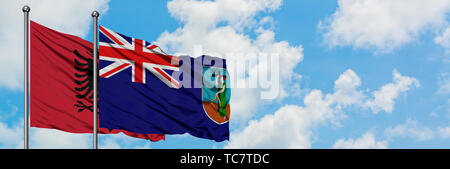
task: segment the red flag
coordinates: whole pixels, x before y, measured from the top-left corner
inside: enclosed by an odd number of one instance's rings
[[[93,44],[76,36],[61,33],[43,26],[30,20],[30,107],[30,126],[34,127],[56,129],[72,133],[93,133],[93,103],[92,99],[93,87],[93,79],[92,58]],[[105,134],[115,134],[121,132],[133,137],[148,139],[152,141],[158,141],[165,138],[165,134],[142,134],[121,130],[111,130],[100,128],[98,133]],[[102,103],[99,99],[99,107]]]

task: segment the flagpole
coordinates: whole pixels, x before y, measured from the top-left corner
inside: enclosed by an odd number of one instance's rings
[[[24,5],[26,6],[23,6],[22,10],[24,13],[24,149],[29,149],[29,130],[28,132],[29,126],[29,116],[28,111],[29,113],[28,96],[29,98],[28,93],[29,89],[28,80],[29,74],[28,76],[29,58],[29,14],[30,8],[28,5]]]
[[[93,92],[93,122],[94,126],[93,131],[93,147],[94,149],[98,149],[98,124],[97,115],[98,105],[97,101],[98,85],[98,62],[97,64],[98,56],[98,20],[99,14],[97,11],[93,11],[92,13],[94,30],[93,28],[93,36],[94,40],[93,41],[94,45],[93,56],[93,87],[94,85]]]

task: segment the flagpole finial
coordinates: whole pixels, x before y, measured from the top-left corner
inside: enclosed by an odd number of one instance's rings
[[[92,17],[98,17],[99,16],[99,12],[97,11],[93,11],[92,13]]]
[[[23,6],[22,11],[25,12],[29,12],[30,11],[30,7],[28,5],[24,5],[26,6]]]

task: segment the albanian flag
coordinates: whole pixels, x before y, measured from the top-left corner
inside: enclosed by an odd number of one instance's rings
[[[93,61],[92,57],[93,47],[92,43],[75,36],[61,33],[38,24],[32,21],[30,23],[30,93],[30,126],[33,127],[56,129],[72,133],[93,133]],[[122,130],[99,128],[99,134],[115,134],[121,132],[133,137],[148,139],[152,141],[158,141],[165,138],[165,134],[143,134]]]

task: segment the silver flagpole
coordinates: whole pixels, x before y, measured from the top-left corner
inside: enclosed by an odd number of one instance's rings
[[[29,130],[28,132],[29,126],[29,116],[28,111],[29,113],[28,97],[28,93],[29,89],[28,80],[29,74],[28,76],[29,58],[29,15],[30,7],[26,5],[21,9],[24,13],[24,149],[29,149]]]
[[[93,93],[93,122],[94,126],[93,131],[93,147],[94,149],[98,149],[98,133],[97,128],[98,130],[97,110],[98,105],[97,101],[98,79],[98,62],[97,64],[98,56],[98,20],[99,14],[97,11],[93,11],[92,13],[94,30],[93,35],[94,40],[93,41],[94,45],[93,56],[93,88],[94,86]]]

